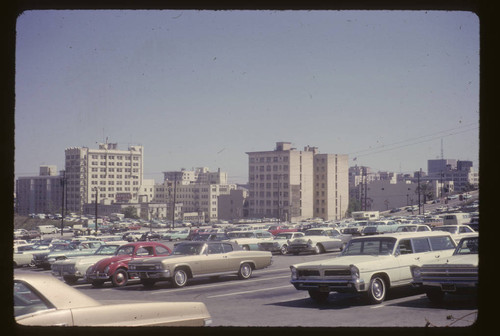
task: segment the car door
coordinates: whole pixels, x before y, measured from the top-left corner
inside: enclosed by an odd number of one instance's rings
[[[421,245],[422,246],[423,242],[419,242],[420,244],[416,251],[411,238],[400,239],[396,251],[396,256],[395,258],[397,269],[392,269],[389,275],[391,278],[391,282],[395,285],[400,285],[409,284],[412,279],[411,271],[410,270],[410,266],[415,265],[421,265],[422,261],[421,260],[424,253],[429,252],[429,249],[423,253]]]
[[[213,243],[207,244],[205,252],[201,256],[203,261],[202,264],[202,272],[205,274],[217,273],[226,272],[228,269],[228,261],[227,254],[225,254],[221,243]]]

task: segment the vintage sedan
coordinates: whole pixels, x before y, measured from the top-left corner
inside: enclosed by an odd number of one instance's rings
[[[271,253],[266,251],[246,251],[241,249],[237,244],[229,242],[202,242],[190,241],[177,244],[171,256],[167,257],[158,257],[139,259],[135,259],[129,263],[129,277],[139,277],[142,284],[146,287],[152,287],[157,281],[170,281],[174,287],[182,287],[186,285],[189,279],[200,277],[210,277],[224,275],[231,275],[235,274],[241,279],[247,279],[251,277],[253,270],[262,269],[270,266],[272,259]]]
[[[51,275],[28,272],[14,273],[13,294],[15,320],[19,325],[26,326],[94,326],[107,327],[120,326],[124,327],[151,326],[206,326],[211,324],[211,317],[204,303],[198,302],[156,302],[104,305],[84,294],[80,291],[65,284]]]
[[[278,252],[284,255],[288,254],[288,246],[292,240],[300,237],[304,237],[304,232],[282,232],[275,235],[273,241],[269,241],[259,242],[259,249],[265,251]]]
[[[145,258],[153,256],[161,256],[165,257],[171,255],[171,250],[166,246],[158,242],[134,242],[121,246],[116,252],[114,256],[99,261],[88,269],[86,276],[88,282],[89,282],[95,287],[101,287],[106,281],[110,281],[114,287],[121,287],[126,285],[129,279],[127,271],[130,260]]]
[[[464,237],[467,236],[474,236],[475,231],[469,226],[467,225],[443,225],[441,226],[434,227],[433,226],[432,231],[443,231],[451,233],[453,238],[454,238],[457,243]]]
[[[232,231],[227,233],[228,237],[229,237],[229,241],[233,242],[238,245],[245,250],[259,250],[259,243],[266,241],[273,241],[273,234],[266,230],[249,230],[247,231]]]
[[[85,277],[87,272],[90,267],[99,261],[114,255],[122,244],[122,243],[108,243],[101,246],[94,254],[86,256],[76,257],[55,261],[52,265],[52,274],[57,277],[62,277],[67,284],[74,284],[80,279]]]
[[[451,256],[456,245],[450,234],[445,232],[418,232],[414,233],[396,233],[353,238],[349,243],[340,256],[326,260],[314,261],[291,266],[291,282],[297,290],[307,290],[314,301],[322,302],[327,300],[330,292],[351,292],[364,294],[370,303],[382,303],[385,299],[387,290],[394,287],[406,285],[410,286],[412,281],[410,266],[423,264],[435,260],[440,260]]]
[[[477,235],[465,237],[461,239],[452,256],[440,262],[435,262],[418,266],[411,266],[413,280],[412,284],[416,287],[423,288],[426,293],[428,298],[433,302],[438,303],[442,302],[446,293],[453,294],[476,294],[478,289],[479,282],[478,271],[479,236]]]
[[[42,268],[46,270],[50,270],[52,264],[55,260],[67,258],[68,255],[77,256],[85,255],[89,255],[93,253],[97,250],[99,246],[103,245],[104,243],[100,241],[94,241],[88,244],[86,240],[80,241],[74,241],[70,242],[62,241],[51,242],[49,249],[33,252],[35,265]]]
[[[304,237],[301,237],[291,240],[288,246],[288,252],[297,255],[301,252],[311,252],[317,254],[329,251],[339,250],[342,251],[352,237],[351,235],[340,233],[339,229],[329,228],[314,228],[306,231]]]

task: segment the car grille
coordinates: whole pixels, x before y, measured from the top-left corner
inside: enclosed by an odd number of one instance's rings
[[[59,272],[61,271],[67,273],[74,273],[75,271],[75,266],[74,264],[66,265],[58,265],[54,264],[53,266],[52,264],[52,270],[55,271]]]
[[[351,271],[348,269],[339,269],[337,270],[325,270],[324,275],[327,276],[351,276]]]
[[[306,276],[320,276],[320,274],[319,270],[298,270],[298,275],[299,277]]]
[[[140,271],[157,270],[155,267],[155,265],[136,265],[134,270]]]
[[[432,266],[426,265],[421,268],[421,275],[422,281],[427,282],[446,282],[450,281],[457,282],[465,282],[478,281],[478,268],[473,266],[467,265],[454,265],[456,266],[448,265],[446,267],[442,267]]]

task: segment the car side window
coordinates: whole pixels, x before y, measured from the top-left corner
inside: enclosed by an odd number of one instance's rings
[[[460,229],[460,233],[465,233],[472,232],[469,228],[465,227],[461,227]]]
[[[427,238],[416,238],[412,239],[413,243],[414,252],[417,253],[427,252],[430,251],[430,247],[429,242]]]
[[[230,244],[224,244],[226,243],[222,244],[223,249],[224,253],[232,252],[233,250],[233,246]]]
[[[413,253],[413,251],[410,239],[403,239],[405,240],[401,240],[398,246],[399,253],[403,255],[404,254],[409,254]]]
[[[209,244],[208,247],[208,254],[219,254],[224,252],[222,247],[221,244]]]
[[[455,245],[450,236],[443,236],[441,237],[431,237],[429,238],[432,249],[433,250],[441,250],[454,249]]]
[[[168,250],[165,248],[161,246],[156,246],[156,254],[159,255],[168,255],[170,254]]]
[[[14,284],[14,312],[15,316],[17,316],[34,313],[39,311],[51,309],[51,307],[44,302],[38,295],[22,282],[17,282],[17,280]]]
[[[147,247],[142,247],[138,248],[137,252],[136,253],[137,256],[143,256],[154,255],[153,247],[151,246],[145,246]]]

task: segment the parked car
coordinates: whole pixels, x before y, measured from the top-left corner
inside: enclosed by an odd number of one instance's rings
[[[86,274],[87,282],[89,282],[95,287],[101,287],[106,281],[110,281],[114,287],[120,287],[124,286],[128,283],[129,277],[127,272],[129,263],[132,260],[145,258],[153,256],[169,256],[172,251],[166,246],[158,242],[135,242],[121,246],[116,252],[114,256],[99,261],[89,268]]]
[[[395,232],[414,232],[431,231],[431,229],[428,225],[422,224],[405,224],[403,225],[399,225],[396,230]]]
[[[172,241],[187,240],[190,234],[190,230],[188,229],[183,229],[181,230],[170,230],[165,233],[162,235],[162,239]]]
[[[413,285],[424,289],[430,301],[438,303],[442,302],[446,293],[453,294],[464,294],[469,293],[476,294],[478,289],[479,282],[478,273],[478,267],[479,237],[477,233],[476,235],[462,238],[451,257],[446,258],[445,262],[441,261],[411,267],[413,279]]]
[[[259,243],[266,241],[272,241],[274,236],[270,232],[266,230],[250,230],[246,231],[231,231],[227,233],[230,239],[228,240],[235,243],[245,250],[259,250]]]
[[[469,236],[475,232],[470,226],[466,225],[443,225],[436,227],[432,228],[433,231],[443,231],[451,233],[453,238],[454,238],[457,243],[461,240],[460,239],[464,237],[464,235],[468,235]]]
[[[20,325],[37,326],[100,326],[105,327],[120,326],[124,327],[151,326],[206,326],[211,324],[211,317],[204,303],[198,302],[153,302],[104,305],[84,294],[80,291],[65,284],[51,275],[28,272],[14,274],[13,292],[15,321]]]
[[[48,246],[48,248],[36,250],[33,251],[33,255],[35,266],[42,268],[46,270],[50,270],[51,264],[55,261],[57,256],[60,259],[66,259],[65,254],[72,253],[79,255],[91,254],[95,252],[99,246],[103,244],[102,242],[95,243],[99,245],[91,248],[89,245],[80,245],[86,240],[69,242],[70,241],[53,241],[48,244],[50,245],[39,245],[42,246]],[[49,257],[51,259],[49,262]]]
[[[201,233],[194,235],[191,240],[194,241],[221,241],[228,240],[229,238],[226,233]]]
[[[67,245],[62,249],[51,251],[44,259],[42,266],[46,269],[50,269],[53,263],[57,260],[62,260],[66,259],[70,257],[76,257],[80,256],[91,255],[95,253],[102,245],[105,245],[105,242],[97,240],[86,240],[82,241],[73,241]]]
[[[13,266],[14,268],[19,267],[30,266],[34,266],[33,255],[34,254],[28,253],[18,252],[14,252],[13,255]]]
[[[268,231],[275,236],[280,233],[287,232],[296,232],[299,230],[296,228],[291,226],[281,225],[273,225],[268,228]]]
[[[236,274],[241,279],[247,279],[251,277],[253,270],[260,269],[270,266],[272,258],[271,252],[261,251],[246,251],[241,249],[237,244],[230,242],[198,242],[188,241],[177,244],[171,256],[167,257],[154,257],[150,258],[136,259],[130,262],[128,271],[130,277],[139,277],[144,287],[152,287],[157,281],[170,281],[174,287],[182,287],[186,285],[188,280],[192,278]]]
[[[92,255],[77,257],[71,257],[67,259],[58,260],[53,263],[51,269],[52,274],[57,277],[62,277],[67,284],[74,284],[80,279],[85,278],[88,269],[94,264],[101,260],[109,257],[115,255],[119,247],[123,245],[122,243],[107,243],[107,244],[100,246],[98,250]]]
[[[161,234],[157,232],[152,232],[148,231],[148,232],[143,233],[139,239],[141,241],[159,241],[161,238]]]
[[[335,250],[343,250],[344,248],[352,237],[351,235],[340,233],[339,229],[329,228],[314,228],[306,231],[304,237],[301,237],[291,240],[288,246],[288,252],[297,255],[301,252],[311,252],[317,254]]]
[[[449,233],[443,232],[419,232],[415,233],[397,233],[353,238],[339,257],[323,260],[291,265],[291,282],[297,290],[307,290],[314,301],[322,302],[327,300],[331,291],[362,293],[370,303],[379,303],[384,302],[388,289],[399,286],[411,285],[412,278],[409,266],[419,265],[451,256],[456,246],[455,242]]]
[[[278,234],[274,237],[273,241],[269,241],[259,242],[259,249],[264,251],[277,252],[281,253],[283,255],[288,254],[288,246],[292,240],[300,237],[304,237],[305,234],[302,232],[283,232]]]

